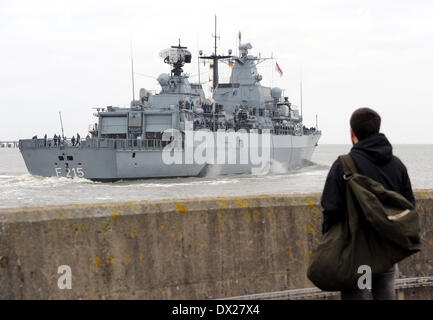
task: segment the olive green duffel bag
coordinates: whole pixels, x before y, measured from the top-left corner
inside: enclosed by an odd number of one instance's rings
[[[418,215],[414,207],[407,199],[397,192],[386,190],[381,184],[370,178],[358,173],[350,155],[344,155],[339,157],[343,165],[346,183],[347,213],[345,220],[334,225],[322,238],[312,253],[307,273],[308,278],[319,288],[326,291],[338,291],[356,288],[360,275],[357,270],[362,264],[370,267],[373,273],[382,273],[388,270],[396,263],[420,250],[420,232]]]

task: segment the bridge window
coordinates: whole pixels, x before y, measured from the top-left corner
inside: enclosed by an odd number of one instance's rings
[[[67,160],[72,161],[73,160],[73,156],[67,156]]]
[[[64,161],[64,157],[62,156],[58,156],[58,158],[60,161]]]

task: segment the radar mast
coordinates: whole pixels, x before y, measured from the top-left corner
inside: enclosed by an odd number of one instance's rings
[[[191,63],[191,58],[192,56],[189,50],[185,47],[181,46],[179,38],[179,46],[172,46],[168,49],[162,50],[159,54],[164,60],[164,62],[171,65],[173,69],[171,71],[171,75],[177,76],[181,76],[183,71],[182,67],[187,63]]]
[[[214,51],[213,55],[200,57],[200,59],[206,59],[213,60],[213,89],[215,89],[218,85],[219,81],[218,76],[218,60],[230,58],[232,58],[232,56],[231,55],[225,56],[221,56],[217,55],[217,39],[220,39],[217,35],[217,17],[215,14],[215,32],[216,33],[211,36],[214,37]]]

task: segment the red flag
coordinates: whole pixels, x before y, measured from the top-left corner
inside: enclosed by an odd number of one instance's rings
[[[283,71],[282,71],[277,62],[276,63],[276,69],[279,73],[281,78],[282,74],[283,76]]]

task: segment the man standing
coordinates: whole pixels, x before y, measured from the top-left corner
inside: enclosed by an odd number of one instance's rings
[[[391,144],[383,133],[379,133],[381,121],[379,114],[370,108],[361,108],[354,111],[350,120],[350,133],[353,146],[349,154],[354,161],[359,173],[371,178],[383,185],[385,189],[395,191],[401,194],[415,206],[415,201],[406,167],[399,158],[393,155]],[[322,233],[326,233],[337,223],[344,219],[346,212],[346,192],[343,168],[342,162],[338,158],[333,164],[329,172],[322,195],[321,204],[323,208],[323,220]],[[395,299],[394,283],[395,275],[395,266],[383,274],[372,274],[372,292],[374,299],[381,299],[388,300]],[[341,299],[367,299],[367,291],[360,289],[341,291]]]

